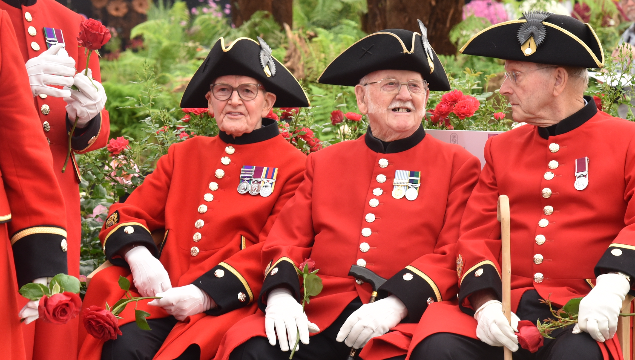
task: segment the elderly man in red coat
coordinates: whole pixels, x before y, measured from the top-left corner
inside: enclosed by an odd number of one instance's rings
[[[541,12],[529,12],[523,18],[486,29],[471,39],[462,49],[463,53],[505,59],[506,78],[499,91],[511,104],[514,121],[528,123],[488,140],[485,149],[486,164],[467,206],[462,222],[456,262],[460,288],[458,305],[439,304],[431,308],[422,318],[411,346],[411,359],[503,359],[503,345],[515,352],[514,359],[621,359],[620,349],[614,337],[622,302],[631,289],[631,277],[635,275],[635,199],[635,124],[598,111],[592,98],[583,95],[588,83],[587,68],[603,67],[604,56],[601,44],[590,26],[570,17]],[[581,297],[578,325],[556,330],[535,353],[519,347],[515,331],[519,319],[535,323],[553,317],[543,300],[550,300],[556,310],[573,298]],[[511,272],[512,324],[508,323],[501,310],[500,251],[500,225],[496,219],[498,194],[508,195],[511,207]]]
[[[425,29],[422,25],[422,34],[395,28],[372,34],[353,45],[336,58],[320,77],[319,82],[355,87],[358,107],[369,118],[370,126],[366,135],[356,140],[336,144],[309,156],[304,180],[277,220],[263,249],[263,265],[266,275],[258,300],[262,313],[254,315],[237,324],[227,333],[216,359],[287,359],[299,333],[300,345],[293,359],[345,359],[352,348],[359,349],[373,337],[379,337],[389,331],[411,331],[430,304],[455,297],[457,290],[454,267],[454,248],[464,207],[480,171],[479,161],[461,147],[444,143],[426,135],[421,123],[430,90],[449,90],[449,84],[442,66],[427,40]],[[294,268],[306,258],[314,260],[324,286],[323,291],[302,309],[299,277]],[[378,290],[379,300],[369,303],[373,289],[370,283],[348,275],[351,265],[362,267],[388,280]]]

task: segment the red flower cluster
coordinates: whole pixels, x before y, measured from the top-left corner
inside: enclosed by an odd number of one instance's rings
[[[279,121],[280,120],[277,114],[272,111],[274,110],[270,110],[270,112],[264,117],[268,118],[273,119],[277,121]]]
[[[498,113],[494,113],[493,116],[496,120],[501,120],[505,118],[505,113],[503,112],[496,112]]]
[[[291,136],[290,132],[289,134],[289,129],[290,125],[288,123],[284,122],[283,122],[279,124],[279,130],[282,137],[288,141],[290,140]]]
[[[480,106],[480,102],[474,97],[469,95],[465,95],[459,90],[454,90],[443,95],[441,101],[437,105],[433,111],[431,111],[432,115],[430,119],[434,124],[443,121],[446,126],[451,127],[449,116],[452,112],[460,119],[473,116]]]
[[[168,126],[164,126],[155,132],[158,134],[162,132],[164,132],[168,130]]]
[[[538,349],[544,345],[544,339],[537,328],[535,324],[527,320],[523,320],[518,322],[518,330],[519,330],[516,334],[518,338],[519,345],[524,349],[528,350],[532,353],[535,353]]]
[[[77,38],[79,46],[84,47],[90,50],[98,50],[110,40],[111,36],[110,31],[99,21],[92,19],[82,20],[80,27],[78,38]]]
[[[284,107],[279,109],[283,110],[280,116],[282,120],[284,120],[293,118],[299,111],[299,107]]]
[[[191,118],[189,114],[187,114],[180,120],[187,123],[189,122]]]
[[[184,131],[179,134],[179,138],[182,140],[185,140],[189,138],[189,135]]]
[[[123,335],[119,328],[117,318],[109,311],[97,306],[90,306],[83,311],[83,324],[88,333],[97,339],[102,341],[113,340],[117,338],[117,335]]]
[[[188,113],[196,115],[200,115],[208,112],[208,108],[183,108],[182,110],[184,113]]]
[[[109,143],[107,145],[107,150],[112,154],[110,155],[114,157],[114,156],[119,154],[124,150],[129,147],[129,141],[123,137],[119,137],[115,139],[110,139]]]
[[[316,137],[315,136],[312,130],[306,127],[302,127],[304,128],[298,129],[294,132],[294,134],[299,134],[300,138],[304,140],[310,148],[310,152],[315,152],[322,149],[324,147],[323,146],[320,140]],[[304,134],[300,134],[298,133],[304,132]]]
[[[602,100],[601,98],[597,96],[593,96],[593,99],[595,103],[598,110],[601,111],[602,111]]]
[[[362,119],[362,115],[352,112],[347,112],[347,113],[343,115],[349,120],[354,121],[359,121]]]
[[[340,110],[335,110],[331,112],[331,121],[332,125],[335,125],[342,122],[344,119],[344,113]]]
[[[82,303],[81,299],[77,294],[70,292],[66,292],[55,294],[49,297],[45,295],[39,300],[38,308],[39,318],[54,324],[66,324],[69,320],[74,318],[79,314]]]

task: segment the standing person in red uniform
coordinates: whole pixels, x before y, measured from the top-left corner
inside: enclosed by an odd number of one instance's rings
[[[261,312],[240,322],[226,334],[216,359],[287,359],[299,332],[301,343],[293,359],[346,359],[351,347],[359,349],[371,338],[380,337],[390,331],[412,331],[429,304],[455,297],[458,290],[455,279],[454,250],[460,220],[467,200],[477,180],[480,169],[479,161],[461,147],[444,143],[426,135],[421,123],[430,90],[449,90],[449,84],[443,68],[427,40],[424,26],[421,34],[401,29],[390,29],[369,35],[347,49],[332,62],[318,80],[323,83],[354,86],[359,110],[368,116],[370,126],[365,136],[353,141],[339,143],[308,156],[305,179],[278,218],[263,249],[263,265],[266,275],[258,300]],[[299,302],[301,295],[299,279],[295,269],[306,257],[314,260],[324,286],[323,291],[305,306],[306,316]],[[347,275],[352,265],[362,266],[389,280],[379,288],[379,300],[369,305],[372,289],[369,284]],[[320,332],[309,337],[310,330]]]
[[[73,154],[91,151],[106,146],[109,134],[109,119],[104,107],[106,96],[101,85],[98,56],[91,56],[89,67],[95,87],[83,73],[86,65],[86,57],[83,48],[78,47],[77,38],[82,17],[54,0],[0,0],[0,9],[7,12],[13,24],[23,62],[26,66],[33,97],[33,106],[39,116],[41,127],[39,131],[46,136],[53,159],[53,167],[63,194],[66,209],[68,230],[68,269],[70,275],[79,276],[79,259],[81,240],[81,223],[79,193],[79,176]],[[39,359],[50,359],[52,355],[71,360],[76,358],[77,322],[74,318],[66,325],[51,325],[39,321],[24,327],[28,358]],[[79,117],[72,141],[72,153],[66,171],[61,172],[68,152],[68,134],[77,115]],[[74,84],[80,91],[68,89]]]
[[[265,117],[273,107],[305,107],[309,105],[306,95],[291,73],[272,56],[269,46],[261,39],[240,38],[228,45],[222,37],[214,46],[186,89],[180,106],[187,108],[209,107],[220,129],[217,137],[198,136],[170,147],[168,154],[159,160],[156,168],[124,203],[113,205],[100,235],[107,258],[115,265],[100,272],[92,279],[83,306],[113,304],[125,294],[117,285],[119,275],[127,276],[135,285],[135,292],[144,296],[160,296],[160,300],[140,303],[137,307],[153,314],[148,321],[153,331],[142,331],[136,326],[133,305],[122,313],[122,336],[104,343],[90,336],[81,335],[80,359],[209,359],[214,357],[219,343],[226,330],[239,320],[258,311],[255,300],[264,279],[259,257],[262,245],[281,209],[292,196],[302,179],[306,157],[279,134],[277,121]],[[165,228],[165,238],[158,248],[152,240],[151,231]]]
[[[22,360],[26,358],[22,333],[18,315],[18,287],[37,279],[54,276],[59,273],[67,273],[67,247],[65,222],[63,198],[52,168],[52,159],[45,137],[40,131],[37,114],[32,106],[32,99],[23,62],[20,56],[14,31],[8,14],[0,9],[0,80],[4,88],[0,93],[0,112],[4,115],[0,124],[0,239],[3,248],[0,252],[0,287],[2,291],[0,306],[3,310],[3,318],[0,322],[0,345],[3,359]]]
[[[460,288],[458,306],[436,305],[423,317],[412,344],[412,359],[503,359],[503,345],[515,352],[514,359],[621,359],[619,345],[614,338],[622,302],[631,288],[631,277],[635,275],[635,198],[635,124],[598,111],[592,98],[584,96],[588,80],[587,68],[602,68],[604,60],[603,49],[591,27],[571,17],[531,11],[522,18],[485,29],[470,40],[462,49],[462,53],[505,59],[506,78],[499,91],[511,102],[514,121],[528,124],[489,139],[485,147],[486,164],[467,206],[462,222],[456,262]],[[550,299],[557,310],[572,298],[581,297],[578,329],[568,327],[555,332],[535,354],[519,348],[514,329],[519,320],[535,321],[553,317],[541,299]],[[508,195],[511,208],[511,264],[512,326],[508,323],[501,310],[500,250],[500,227],[496,213],[498,194]]]

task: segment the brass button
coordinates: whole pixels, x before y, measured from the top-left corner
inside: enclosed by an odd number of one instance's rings
[[[362,285],[364,282],[362,280],[358,279],[355,280],[355,281],[358,285]]]
[[[44,103],[41,107],[41,113],[45,115],[48,115],[50,113],[50,109],[49,105],[45,104]]]
[[[238,300],[241,302],[245,302],[246,300],[246,296],[243,292],[239,292],[238,295]]]
[[[547,180],[552,180],[555,176],[553,172],[549,171],[544,174],[544,179]]]
[[[540,219],[538,224],[539,226],[539,227],[543,228],[548,226],[549,224],[549,220],[548,220],[544,218],[542,219]]]
[[[368,237],[372,234],[372,230],[369,228],[363,228],[361,232],[363,237]]]
[[[46,94],[39,94],[39,97],[42,99],[46,99],[48,95]]]
[[[36,31],[35,27],[31,26],[29,26],[27,31],[30,36],[35,36],[37,35],[37,31]]]
[[[389,164],[388,160],[384,158],[380,159],[378,163],[381,168],[386,168]]]
[[[554,153],[558,152],[560,148],[559,144],[555,143],[551,143],[550,145],[549,143],[549,150],[553,153]]]
[[[214,271],[214,273],[215,277],[220,278],[224,277],[224,270],[220,269],[218,269]]]
[[[358,266],[365,267],[366,265],[366,261],[363,259],[358,259],[356,263]]]
[[[201,219],[200,219],[195,222],[195,227],[198,229],[202,228],[204,225],[204,221]]]
[[[551,160],[548,164],[549,169],[553,170],[558,168],[559,164],[558,161],[554,160]]]
[[[45,132],[49,132],[50,130],[50,125],[48,121],[44,121],[43,124],[43,129]]]
[[[191,256],[195,257],[196,256],[198,255],[200,251],[199,250],[198,248],[194,246],[194,247],[191,248]]]
[[[552,206],[546,205],[543,209],[544,214],[547,215],[547,216],[552,214],[553,212],[554,211]]]
[[[197,209],[200,214],[206,213],[207,211],[207,206],[203,204],[199,206],[198,209]]]
[[[387,179],[385,175],[384,174],[381,174],[377,175],[376,179],[378,183],[384,183]]]
[[[134,228],[131,226],[126,226],[124,229],[124,233],[129,234],[133,234],[134,232]]]
[[[367,215],[366,213],[365,220],[366,222],[370,223],[374,222],[376,218],[374,214],[372,213],[368,213]]]
[[[213,200],[213,194],[209,193],[206,193],[204,196],[204,200],[208,202],[214,201]]]
[[[31,22],[33,19],[31,14],[29,13],[31,12],[26,12],[25,11],[24,16],[27,22]]]
[[[229,165],[231,163],[231,159],[228,157],[222,157],[221,159],[221,163],[224,165]]]
[[[197,232],[193,235],[193,241],[195,242],[199,242],[202,238],[202,237],[201,233]]]
[[[63,252],[67,252],[67,241],[66,239],[62,239],[61,244],[61,249]]]
[[[542,197],[545,198],[550,198],[552,194],[552,192],[550,188],[546,188],[542,189]]]
[[[225,148],[225,152],[230,155],[234,154],[235,152],[235,148],[232,146],[228,146]]]
[[[377,188],[373,189],[373,195],[376,196],[381,196],[383,194],[383,190],[380,188]]]
[[[31,42],[31,48],[35,51],[39,51],[40,49],[40,45],[36,42]]]
[[[403,279],[406,281],[409,281],[413,279],[413,274],[411,273],[406,273],[403,275]]]
[[[363,241],[360,245],[360,251],[364,253],[368,252],[370,249],[370,245],[368,243],[364,242]]]
[[[220,169],[217,169],[215,172],[215,174],[216,178],[220,179],[224,177],[225,173],[224,170]]]
[[[537,264],[537,265],[542,263],[543,261],[543,256],[540,254],[535,254],[533,258],[534,263]]]
[[[211,191],[215,191],[219,189],[218,183],[214,182],[210,182],[209,184],[209,188]]]
[[[376,208],[379,204],[379,200],[375,198],[373,198],[369,200],[369,205],[374,208],[375,206]]]
[[[430,296],[427,300],[427,304],[430,305],[433,303],[434,303],[434,298],[433,300]]]
[[[539,245],[543,245],[545,243],[546,239],[544,235],[537,235],[535,238],[536,243]]]
[[[276,275],[278,271],[279,271],[277,267],[276,267],[272,269],[270,273],[270,275]]]
[[[475,273],[475,277],[479,277],[483,274],[484,270],[481,268],[480,268],[476,270]]]
[[[622,254],[622,250],[617,248],[611,250],[611,254],[615,256],[621,256]]]
[[[96,141],[96,137],[94,136],[93,136],[89,139],[88,144],[91,145]]]
[[[544,277],[542,273],[535,273],[534,276],[534,282],[539,283],[541,283],[544,279]]]

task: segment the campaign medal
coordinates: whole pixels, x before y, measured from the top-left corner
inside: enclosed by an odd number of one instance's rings
[[[63,35],[61,29],[50,28],[44,27],[44,34],[47,47],[48,48],[59,43],[65,44],[63,43],[65,43]]]
[[[261,177],[263,177],[262,184],[260,188],[260,194],[262,197],[266,197],[270,196],[273,192],[273,190],[278,172],[278,168],[266,168],[266,170]]]
[[[262,176],[265,169],[265,168],[260,166],[256,166],[255,169],[251,183],[249,191],[250,194],[254,196],[258,195],[260,193],[260,189],[262,181]]]
[[[243,194],[247,193],[250,189],[250,183],[253,177],[255,166],[246,166],[246,165],[242,167],[241,172],[240,178],[241,180],[239,184],[237,189],[238,193]]]
[[[408,188],[405,193],[406,199],[410,201],[414,201],[418,196],[419,189],[421,180],[420,181],[420,176],[421,172],[417,171],[410,171],[409,173]]]
[[[396,199],[400,199],[404,197],[407,189],[408,179],[408,171],[404,170],[396,170],[395,175],[393,182],[393,187],[392,196]]]
[[[576,190],[581,191],[585,189],[588,185],[588,167],[589,159],[590,158],[586,157],[576,159],[575,166],[575,181],[574,186]]]

